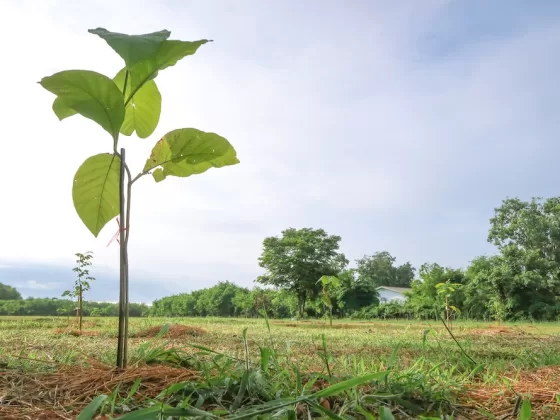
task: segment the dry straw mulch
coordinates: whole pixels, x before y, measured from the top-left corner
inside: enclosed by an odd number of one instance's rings
[[[97,336],[100,334],[98,331],[83,330],[73,329],[64,329],[58,328],[53,331],[53,334],[58,335],[70,335],[75,337],[86,336],[90,337]]]
[[[141,384],[135,396],[142,398],[152,398],[171,385],[183,381],[200,379],[198,373],[191,370],[162,365],[131,367],[122,372],[102,365],[94,365],[90,367],[72,366],[61,366],[56,372],[44,373],[36,373],[9,371],[0,371],[0,420],[29,420],[75,419],[80,410],[99,394],[110,394],[121,384],[120,391],[122,396],[126,396],[128,391],[137,379],[141,378]]]
[[[463,398],[466,402],[490,412],[498,418],[511,414],[516,404],[517,397],[525,397],[530,398],[533,412],[539,415],[539,418],[554,418],[550,415],[560,416],[560,404],[557,399],[560,394],[560,366],[550,366],[531,371],[523,371],[515,377],[511,377],[511,384],[497,385],[478,384],[469,386],[467,391]]]
[[[172,339],[176,339],[188,337],[199,336],[203,335],[207,332],[204,329],[197,327],[175,324],[170,326],[167,332],[162,336],[165,338]],[[156,337],[160,332],[163,326],[157,326],[144,330],[143,330],[135,334],[131,334],[131,337],[140,338],[151,338]]]

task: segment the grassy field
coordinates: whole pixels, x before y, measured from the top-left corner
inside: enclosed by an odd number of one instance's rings
[[[54,318],[0,317],[0,419],[74,419],[82,411],[85,418],[155,419],[160,418],[202,417],[205,412],[220,418],[345,418],[368,419],[415,418],[526,418],[531,410],[533,418],[560,419],[560,324],[524,324],[454,323],[451,335],[441,323],[413,321],[335,322],[332,328],[322,321],[286,321],[212,318],[131,319],[129,359],[129,370],[119,373],[111,368],[115,363],[117,319],[86,318],[82,334],[77,333],[73,319]],[[87,406],[91,401],[98,416],[87,415]]]

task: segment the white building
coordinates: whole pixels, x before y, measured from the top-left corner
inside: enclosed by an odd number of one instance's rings
[[[403,303],[406,301],[407,297],[405,293],[410,291],[410,288],[400,287],[381,286],[377,288],[381,304],[382,303],[386,303],[390,301],[397,301]]]

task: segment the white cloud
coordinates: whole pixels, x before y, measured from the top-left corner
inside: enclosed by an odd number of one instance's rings
[[[43,282],[35,280],[27,280],[18,284],[16,288],[23,290],[55,290],[61,287],[61,283],[51,282]]]

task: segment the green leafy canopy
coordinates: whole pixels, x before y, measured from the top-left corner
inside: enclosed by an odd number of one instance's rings
[[[101,37],[124,59],[126,66],[118,72],[113,81],[119,90],[110,87],[112,101],[124,102],[125,110],[125,115],[117,117],[116,124],[109,126],[101,117],[104,112],[112,109],[111,104],[100,101],[92,94],[97,89],[94,84],[82,92],[83,96],[90,96],[94,104],[103,105],[96,110],[101,116],[82,112],[84,98],[80,99],[79,104],[58,95],[53,104],[53,111],[60,120],[64,119],[79,113],[96,121],[113,136],[115,150],[117,143],[118,133],[129,136],[135,132],[141,138],[147,138],[154,132],[158,124],[161,112],[161,95],[153,79],[157,76],[159,71],[175,65],[178,61],[187,56],[195,53],[200,46],[210,41],[205,39],[196,41],[189,41],[167,40],[171,33],[166,30],[143,35],[129,35],[108,31],[102,27],[88,31]],[[71,86],[69,81],[59,80],[59,92],[67,90]],[[44,87],[52,91],[43,82],[46,78],[40,82]],[[99,75],[108,80],[103,81],[106,86],[109,79],[105,76]],[[118,113],[122,113],[122,107],[118,106]],[[81,77],[86,77],[85,73],[95,73],[86,71]]]

